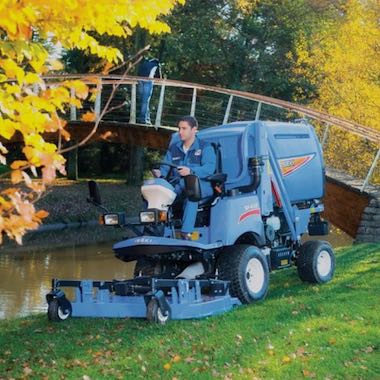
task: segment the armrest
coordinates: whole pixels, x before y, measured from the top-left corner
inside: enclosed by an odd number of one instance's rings
[[[205,178],[205,180],[212,182],[215,182],[222,183],[226,182],[227,176],[227,174],[223,173],[216,173],[218,174],[214,174]]]

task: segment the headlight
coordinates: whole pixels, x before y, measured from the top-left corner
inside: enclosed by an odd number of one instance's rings
[[[143,223],[154,223],[156,220],[156,212],[154,211],[143,211],[145,212],[140,212],[140,222]]]
[[[140,222],[143,223],[153,223],[166,222],[168,218],[167,215],[167,211],[155,209],[149,209],[149,210],[141,212],[140,213]]]
[[[107,225],[119,225],[119,215],[117,214],[105,214],[103,215],[104,219],[104,224]]]

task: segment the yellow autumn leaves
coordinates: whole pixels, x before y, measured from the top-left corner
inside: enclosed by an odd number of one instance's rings
[[[20,243],[25,230],[37,228],[45,213],[36,213],[33,203],[39,198],[46,185],[55,179],[57,170],[65,175],[65,161],[61,153],[61,146],[45,140],[47,133],[57,133],[56,141],[69,140],[69,134],[65,129],[66,123],[62,118],[71,105],[81,108],[81,101],[88,98],[90,90],[88,86],[80,81],[63,81],[47,85],[41,76],[63,68],[56,50],[77,48],[102,58],[105,65],[117,63],[123,59],[119,50],[110,46],[102,46],[93,35],[107,35],[127,38],[135,26],[139,25],[153,33],[169,32],[169,27],[158,18],[170,12],[172,8],[184,0],[114,0],[111,7],[108,0],[91,1],[87,0],[19,0],[1,0],[0,5],[0,106],[0,163],[8,166],[11,170],[10,178],[13,184],[23,183],[23,188],[10,188],[0,193],[0,243],[4,234]],[[25,158],[13,163],[7,161],[7,150],[6,145],[17,133],[23,138],[22,149]],[[85,116],[89,120],[93,121],[93,114]]]
[[[375,0],[363,2],[355,0],[348,0],[345,9],[345,13],[342,19],[324,29],[314,36],[312,41],[301,41],[298,47],[298,69],[300,73],[307,76],[317,88],[317,96],[312,105],[335,115],[354,121],[380,130],[380,52],[379,48],[380,30],[378,22],[380,14],[380,3]]]
[[[347,0],[340,18],[328,24],[311,38],[301,38],[297,47],[297,57],[294,69],[295,73],[302,77],[306,77],[314,87],[313,99],[309,105],[313,108],[323,110],[331,114],[380,130],[380,51],[379,47],[380,35],[379,21],[380,11],[380,3],[376,0],[369,0],[364,2],[356,0]],[[325,156],[327,164],[348,173],[358,178],[365,177],[379,147],[353,135],[335,129],[330,131],[325,149]],[[380,182],[379,170],[372,178],[373,182]],[[304,89],[300,88],[298,101],[304,97]]]

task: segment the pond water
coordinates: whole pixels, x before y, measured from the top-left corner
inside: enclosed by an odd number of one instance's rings
[[[22,316],[47,311],[45,295],[51,290],[51,278],[109,280],[131,278],[133,273],[134,263],[125,263],[119,260],[115,259],[111,248],[112,244],[108,243],[100,245],[75,247],[56,250],[51,252],[0,253],[0,319],[18,316]],[[334,229],[327,239],[335,247],[346,246],[352,244],[352,239],[341,231]]]
[[[50,291],[52,278],[73,279],[91,279],[106,280],[132,278],[134,264],[122,262],[114,258],[111,243],[101,245],[73,247],[53,251],[14,253],[0,254],[0,318],[4,318],[16,316],[22,316],[47,310],[45,295]]]

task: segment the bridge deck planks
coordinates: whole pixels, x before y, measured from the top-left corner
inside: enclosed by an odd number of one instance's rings
[[[128,123],[114,122],[101,122],[97,130],[89,142],[102,141],[117,143],[138,145],[161,150],[165,150],[169,144],[170,135],[175,131],[169,128],[161,127],[156,130],[153,126],[133,125]],[[80,141],[87,137],[94,127],[94,123],[88,122],[69,122],[67,129],[71,136],[71,140],[76,141]],[[4,144],[22,142],[21,134],[16,133],[10,141],[2,139],[1,142]],[[57,133],[51,134],[46,133],[43,137],[48,141],[57,142]]]

